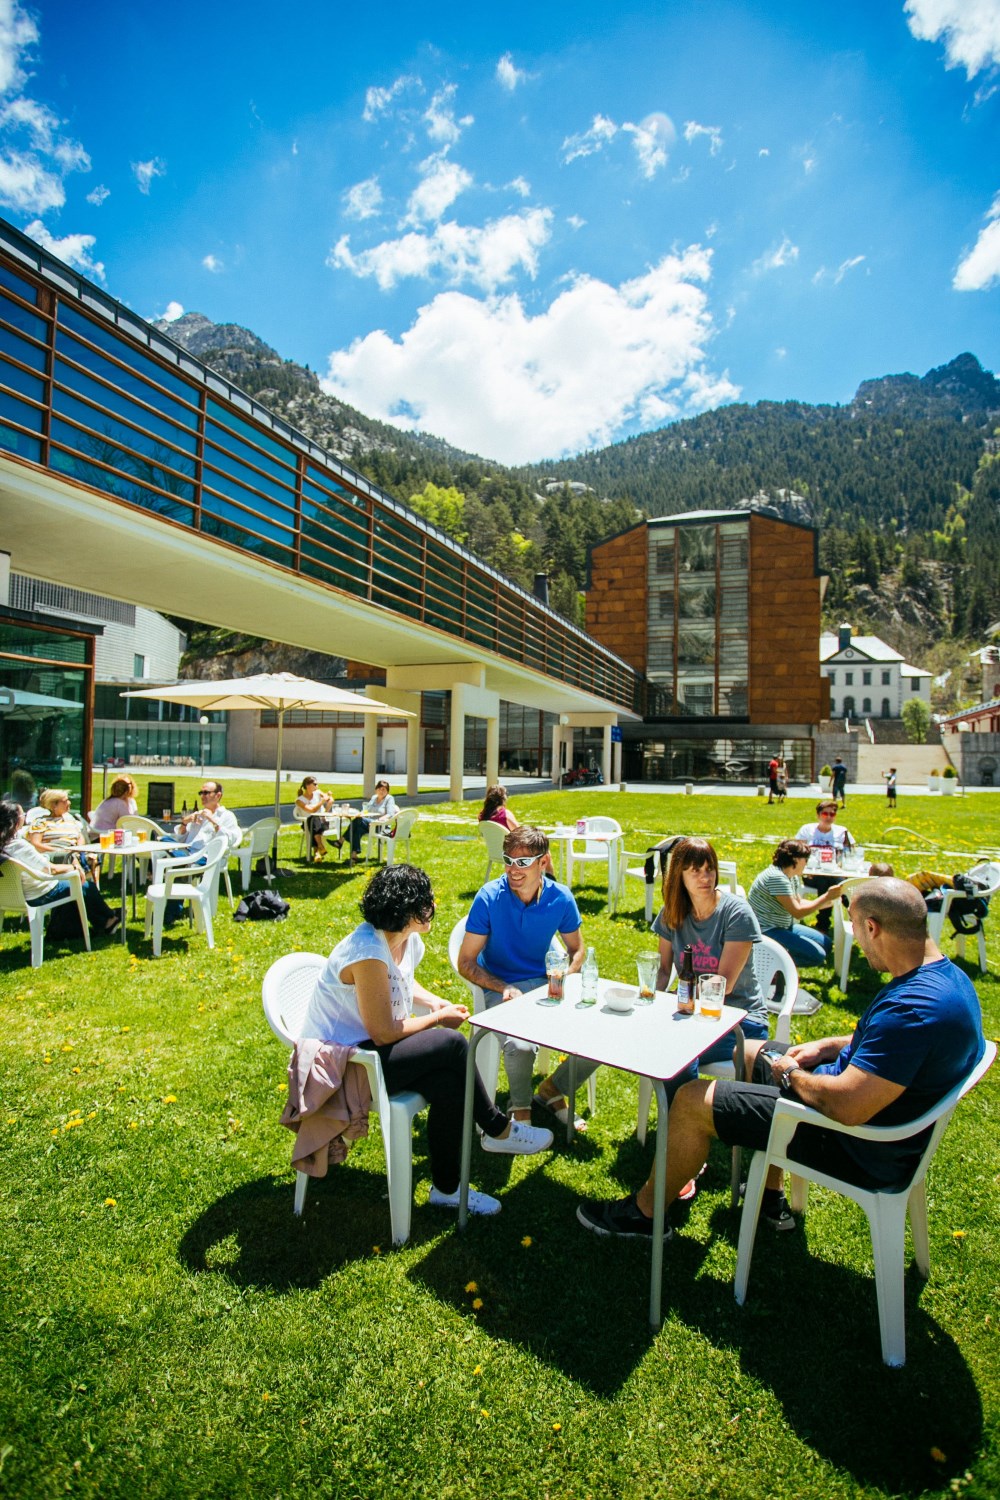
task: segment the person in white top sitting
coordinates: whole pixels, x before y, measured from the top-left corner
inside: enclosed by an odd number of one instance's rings
[[[68,862],[54,863],[23,836],[24,812],[20,805],[9,801],[0,801],[0,861],[9,857],[23,867],[18,871],[25,900],[31,907],[44,907],[69,894],[72,887],[63,877],[71,873],[74,867]],[[109,908],[92,880],[83,882],[83,895],[89,923],[93,931],[112,935],[120,925],[120,917]],[[62,907],[61,912],[67,913],[60,928],[50,930],[54,936],[78,935],[78,921],[75,907]],[[57,920],[55,914],[49,922]]]
[[[189,860],[193,854],[201,854],[211,839],[220,834],[225,834],[233,848],[239,842],[240,828],[235,816],[229,809],[222,806],[223,786],[219,781],[208,781],[198,792],[200,807],[184,815],[174,828],[176,841],[186,846],[175,858]],[[170,900],[165,911],[165,925],[170,926],[180,920],[184,909],[184,902]],[[166,868],[166,861],[160,871]]]
[[[376,784],[373,796],[364,803],[361,816],[351,819],[350,828],[351,864],[360,862],[360,850],[361,840],[373,823],[384,823],[398,815],[399,809],[391,793],[389,783],[385,780],[379,780]]]
[[[339,1045],[370,1048],[378,1053],[389,1094],[410,1089],[423,1094],[430,1104],[427,1131],[432,1180],[430,1204],[455,1209],[458,1205],[468,1040],[457,1030],[469,1017],[468,1008],[434,996],[414,978],[436,910],[430,879],[423,870],[403,863],[380,868],[368,883],[360,904],[364,921],[335,947],[321,972],[300,1035]],[[492,1103],[475,1070],[474,1118],[482,1133],[482,1149],[500,1154],[533,1154],[552,1145],[552,1131],[509,1118]],[[469,1211],[487,1216],[500,1212],[500,1201],[470,1188]],[[413,1014],[414,1000],[426,1009],[426,1014]]]
[[[316,778],[312,775],[304,777],[297,794],[295,806],[299,817],[304,820],[310,837],[311,855],[313,862],[321,861],[327,852],[327,845],[324,837],[330,821],[325,815],[334,807],[334,797],[320,788]],[[342,840],[338,839],[332,841],[339,850]]]
[[[838,861],[836,857],[853,848],[853,841],[846,828],[835,823],[839,811],[836,799],[832,796],[816,804],[817,822],[802,825],[794,837],[804,842],[812,849],[829,849],[833,851],[831,869]],[[804,875],[804,883],[822,895],[842,880],[843,876],[833,873],[829,875],[810,872]],[[832,925],[831,908],[819,908],[816,912],[816,927],[819,932],[829,933]]]

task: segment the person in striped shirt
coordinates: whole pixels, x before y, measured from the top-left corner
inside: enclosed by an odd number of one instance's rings
[[[830,934],[805,925],[801,919],[813,913],[829,908],[841,897],[843,886],[839,883],[813,899],[804,897],[802,877],[810,852],[810,846],[801,839],[785,839],[777,845],[771,864],[754,879],[747,900],[758,919],[763,934],[773,939],[786,949],[798,965],[810,966],[824,963],[833,947]]]

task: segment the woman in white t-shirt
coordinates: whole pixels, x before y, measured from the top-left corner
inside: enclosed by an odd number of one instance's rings
[[[404,863],[381,868],[369,881],[360,904],[364,921],[334,948],[318,980],[300,1034],[340,1045],[370,1048],[378,1053],[389,1094],[411,1089],[422,1094],[430,1104],[427,1130],[432,1179],[431,1205],[457,1208],[468,1044],[458,1029],[469,1017],[468,1007],[435,997],[414,978],[424,951],[424,937],[431,929],[435,906],[430,880],[424,871]],[[489,1098],[475,1070],[474,1118],[482,1133],[483,1150],[505,1154],[532,1154],[552,1145],[552,1132],[508,1117]],[[500,1211],[499,1200],[469,1189],[469,1212],[490,1215]],[[414,1001],[424,1012],[413,1014]]]
[[[795,836],[813,849],[832,849],[831,874],[810,873],[803,882],[822,896],[843,878],[832,869],[838,861],[838,857],[855,846],[845,826],[835,823],[839,810],[837,801],[832,797],[821,801],[816,805],[817,823],[802,825]],[[832,924],[831,908],[821,907],[816,912],[816,926],[818,931],[829,934]]]

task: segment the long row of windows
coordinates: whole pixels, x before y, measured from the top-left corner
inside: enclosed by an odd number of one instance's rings
[[[749,526],[745,519],[724,525],[697,525],[653,529],[648,581],[652,605],[648,626],[647,669],[650,682],[658,686],[663,716],[690,717],[745,717],[748,711],[749,652],[748,630]]]
[[[329,468],[249,421],[208,391],[212,379],[197,382],[135,347],[121,332],[0,262],[0,448],[330,586],[630,707],[636,696],[636,676],[627,665],[389,503],[357,490]]]

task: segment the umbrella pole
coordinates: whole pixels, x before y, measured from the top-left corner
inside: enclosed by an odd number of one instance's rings
[[[278,871],[278,836],[280,828],[280,781],[282,764],[283,744],[283,730],[284,708],[279,706],[277,714],[277,733],[274,799],[274,815],[279,825],[275,832],[272,850],[272,871]]]

